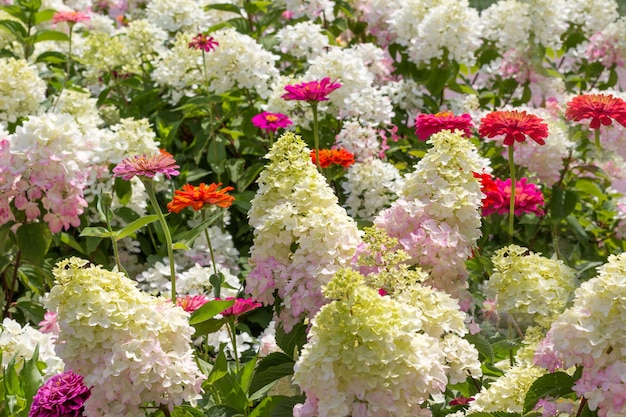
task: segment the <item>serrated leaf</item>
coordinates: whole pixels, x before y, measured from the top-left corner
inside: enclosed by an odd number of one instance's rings
[[[493,363],[495,355],[492,347],[488,340],[478,334],[473,335],[467,334],[464,338],[473,345],[474,345],[478,352],[489,362]]]
[[[147,215],[149,216],[142,217],[132,222],[119,231],[115,232],[115,236],[116,242],[132,234],[139,229],[159,219],[159,215]]]
[[[524,412],[526,413],[532,411],[539,399],[549,396],[554,398],[558,398],[565,395],[572,393],[572,388],[575,382],[574,378],[564,372],[554,372],[542,376],[535,380],[527,392],[524,402]]]
[[[214,318],[218,314],[219,314],[234,304],[235,300],[213,300],[208,302],[193,312],[189,320],[189,325],[194,325]]]

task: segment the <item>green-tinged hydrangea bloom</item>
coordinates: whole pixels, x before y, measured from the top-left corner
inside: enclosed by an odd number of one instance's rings
[[[59,356],[65,361],[67,368],[83,376],[85,385],[91,388],[91,396],[85,404],[85,416],[90,417],[100,416],[115,417],[138,416],[143,414],[139,407],[147,405],[179,405],[184,401],[195,401],[199,396],[204,377],[198,369],[190,343],[193,329],[188,323],[188,314],[168,300],[150,296],[137,289],[136,283],[118,272],[111,272],[79,258],[71,258],[58,263],[53,271],[57,283],[51,290],[45,308],[57,312],[60,330],[57,348]]]
[[[279,317],[287,331],[303,317],[311,318],[326,301],[321,292],[322,285],[327,284],[336,271],[349,265],[360,241],[357,224],[338,203],[337,197],[311,161],[310,151],[302,139],[290,131],[280,136],[266,157],[271,160],[258,179],[259,188],[248,213],[249,223],[254,229],[254,244],[251,250],[250,262],[252,269],[246,281],[246,290],[256,299],[266,304],[273,304],[276,290],[282,302],[281,312]]]
[[[0,122],[4,122],[15,123],[19,118],[23,118],[35,113],[45,98],[46,84],[39,76],[35,67],[29,65],[27,61],[22,59],[6,58],[0,58],[0,96]]]
[[[334,301],[322,307],[313,320],[308,340],[296,365],[294,380],[307,395],[306,402],[294,408],[294,415],[300,417],[316,416],[321,417],[357,415],[362,416],[414,416],[431,415],[422,407],[429,396],[443,392],[448,382],[463,382],[471,372],[480,377],[481,373],[476,350],[455,333],[443,334],[435,323],[441,316],[434,319],[424,314],[428,304],[425,299],[431,297],[436,290],[424,289],[417,284],[404,290],[407,294],[381,296],[377,290],[366,285],[364,276],[354,270],[340,270],[324,289],[324,295]],[[463,314],[455,304],[462,321],[449,325],[460,334],[464,334]],[[452,298],[439,291],[441,298],[448,297],[453,305]]]
[[[535,323],[547,328],[564,309],[571,300],[577,283],[575,274],[575,270],[565,265],[562,261],[543,257],[539,254],[530,252],[525,248],[513,244],[498,250],[492,258],[494,266],[494,272],[485,284],[485,295],[489,297],[496,297],[498,308],[521,318],[532,318]]]

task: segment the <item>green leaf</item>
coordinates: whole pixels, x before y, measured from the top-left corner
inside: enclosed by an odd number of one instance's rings
[[[36,63],[44,63],[52,65],[60,65],[66,63],[67,59],[65,55],[59,52],[53,51],[47,51],[38,55],[36,59]]]
[[[289,333],[285,333],[284,328],[280,324],[276,329],[276,341],[278,346],[291,358],[296,358],[300,350],[306,342],[306,327],[301,321]]]
[[[271,413],[271,417],[293,417],[293,407],[297,404],[302,403],[306,400],[304,396],[297,396],[293,397],[282,397],[280,402],[275,406]]]
[[[39,24],[46,21],[51,20],[56,12],[55,10],[51,9],[45,9],[40,11],[35,14],[35,25]]]
[[[253,409],[249,415],[249,417],[271,417],[273,409],[286,397],[276,396],[266,397]]]
[[[147,215],[149,216],[142,217],[132,222],[119,231],[115,232],[115,236],[116,242],[132,234],[137,230],[159,219],[159,215]]]
[[[46,223],[26,223],[19,227],[17,231],[17,237],[18,245],[25,259],[27,259],[37,264],[43,263],[44,258],[50,247],[52,240],[52,235]]]
[[[240,14],[240,8],[235,5],[231,4],[223,3],[219,3],[221,4],[212,4],[205,6],[205,9],[219,10],[222,11],[231,12],[236,14]]]
[[[207,228],[219,218],[223,213],[219,211],[213,215],[199,224],[189,231],[176,238],[177,241],[174,245],[176,249],[188,249],[193,243],[198,236]]]
[[[205,335],[217,332],[225,323],[226,325],[226,319],[214,319],[212,318],[192,325],[195,328],[194,337]]]
[[[222,345],[212,369],[203,385],[209,385],[214,384],[217,380],[221,379],[228,374],[228,363],[226,357],[224,353],[223,345]]]
[[[85,227],[81,232],[79,236],[82,237],[91,237],[110,238],[115,236],[117,232],[107,230],[106,228],[97,226],[99,227]]]
[[[226,405],[218,405],[209,409],[207,413],[206,412],[206,417],[233,417],[244,416],[239,410],[233,408]]]
[[[564,372],[554,372],[542,376],[535,380],[526,394],[524,402],[524,413],[532,411],[539,399],[549,396],[554,398],[558,398],[565,395],[572,393],[572,388],[575,382],[574,378]]]
[[[265,166],[262,162],[255,162],[244,171],[239,177],[236,182],[236,190],[239,192],[243,192],[257,179],[259,175],[263,170]]]
[[[3,29],[8,32],[17,36],[21,39],[25,39],[28,35],[27,31],[23,24],[19,22],[11,20],[0,20],[0,29]]]
[[[25,398],[27,402],[26,409],[30,409],[34,397],[43,381],[37,363],[39,359],[39,346],[37,345],[30,360],[26,361],[20,373],[20,378],[23,385]]]
[[[60,242],[70,247],[80,253],[83,253],[83,249],[73,236],[65,232],[62,232],[59,234]]]
[[[491,345],[487,339],[483,337],[478,334],[472,335],[468,333],[465,337],[466,340],[472,344],[476,348],[480,355],[482,355],[488,362],[493,363],[495,356],[494,351]]]
[[[211,140],[207,149],[207,161],[214,172],[218,175],[224,173],[224,165],[227,158],[227,154],[225,144],[226,141],[220,137],[216,136]]]
[[[240,370],[237,376],[238,384],[244,392],[248,392],[252,379],[257,361],[257,356],[246,363]]]
[[[256,392],[275,381],[283,377],[293,374],[295,362],[291,357],[279,352],[274,352],[261,360],[255,374],[250,386],[249,393],[251,394]]]
[[[577,180],[575,184],[576,189],[580,191],[591,195],[597,198],[601,202],[607,199],[606,195],[598,185],[598,184],[588,179],[582,178]]]
[[[577,218],[571,214],[566,217],[567,222],[571,228],[572,231],[575,235],[579,242],[583,247],[588,248],[589,244],[589,239],[586,231],[579,222]]]
[[[39,30],[34,36],[34,43],[45,41],[69,41],[69,37],[65,33],[57,31],[51,30]]]
[[[175,406],[172,412],[170,413],[171,417],[205,417],[205,415],[199,410],[193,407],[185,405],[180,406]]]
[[[191,325],[201,323],[208,320],[213,319],[215,315],[219,314],[234,304],[235,300],[213,300],[208,302],[198,309],[192,313],[188,323]]]

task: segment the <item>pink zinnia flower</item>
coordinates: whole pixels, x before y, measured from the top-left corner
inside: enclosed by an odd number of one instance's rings
[[[539,117],[525,111],[511,110],[506,111],[495,111],[488,114],[481,120],[481,125],[479,129],[479,136],[493,138],[499,136],[505,135],[504,145],[513,145],[515,141],[520,142],[524,142],[528,136],[540,145],[546,144],[544,140],[549,134],[547,124]]]
[[[258,127],[258,128],[274,132],[279,128],[284,128],[287,126],[292,124],[292,121],[285,115],[281,113],[262,112],[262,113],[255,115],[251,120],[254,126]]]
[[[83,405],[90,396],[90,389],[84,385],[82,376],[75,374],[70,370],[54,376],[49,379],[38,391],[34,398],[29,413],[29,417],[79,417],[83,415]]]
[[[224,300],[235,300],[235,303],[233,305],[222,312],[221,315],[225,317],[230,316],[239,316],[262,306],[261,302],[257,302],[250,298],[245,299],[241,298],[228,297]]]
[[[527,178],[522,178],[516,183],[514,215],[520,216],[526,213],[533,213],[538,216],[543,216],[544,212],[539,206],[544,205],[544,198],[542,192],[535,184],[527,183]],[[511,179],[509,178],[503,181],[496,178],[497,191],[484,191],[488,199],[494,201],[494,204],[489,206],[485,205],[482,210],[483,215],[487,216],[493,213],[504,214],[509,213],[509,204],[511,196]],[[499,195],[490,195],[496,193]]]
[[[214,51],[219,44],[214,38],[201,33],[200,33],[192,39],[188,44],[189,48],[199,50],[203,50],[206,52]]]
[[[54,14],[52,19],[52,23],[57,24],[62,22],[66,22],[71,25],[82,22],[89,21],[91,16],[83,12],[77,11],[59,11]]]
[[[153,178],[157,173],[161,173],[169,179],[173,176],[179,175],[178,166],[172,155],[166,152],[162,152],[158,154],[149,156],[145,155],[141,156],[137,155],[126,158],[119,163],[113,170],[114,176],[121,177],[125,180],[129,180],[136,176],[144,176],[148,178]]]
[[[314,81],[298,84],[285,86],[284,88],[287,92],[281,97],[286,100],[294,100],[315,102],[328,100],[328,94],[341,87],[341,84],[331,81],[329,77],[325,77],[320,81]]]
[[[448,130],[452,131],[459,130],[463,132],[463,136],[470,137],[472,133],[470,129],[473,127],[471,116],[468,114],[463,114],[460,116],[455,116],[452,112],[447,111],[434,114],[419,114],[415,121],[415,133],[418,137],[419,140],[427,140],[430,136],[443,130]]]
[[[177,297],[176,301],[176,305],[180,306],[184,310],[191,313],[201,307],[209,301],[210,301],[208,297],[201,294],[195,295],[186,295],[182,297]]]

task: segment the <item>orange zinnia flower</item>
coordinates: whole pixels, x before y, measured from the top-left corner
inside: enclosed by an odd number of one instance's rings
[[[504,145],[513,145],[515,141],[520,142],[524,142],[528,136],[540,145],[546,144],[544,140],[549,134],[547,124],[540,118],[525,111],[509,110],[505,111],[495,111],[488,114],[481,120],[481,125],[479,129],[480,136],[493,138],[505,134]]]
[[[587,94],[574,97],[567,105],[565,115],[568,120],[579,121],[585,119],[591,119],[590,128],[597,129],[602,125],[607,126],[612,124],[612,119],[626,127],[626,102],[620,98],[615,97],[611,95],[599,94]]]
[[[355,163],[354,155],[345,149],[341,148],[337,149],[319,149],[320,168],[326,168],[332,165],[340,165],[346,168]],[[316,159],[315,152],[314,150],[310,152],[310,155],[313,163],[316,164]]]
[[[191,206],[196,211],[201,209],[205,204],[212,205],[216,205],[222,208],[227,208],[231,206],[235,198],[225,193],[235,189],[229,186],[219,190],[222,183],[207,185],[202,183],[196,187],[189,184],[184,184],[182,190],[175,190],[175,195],[172,200],[167,206],[169,212],[179,213],[183,209]]]

